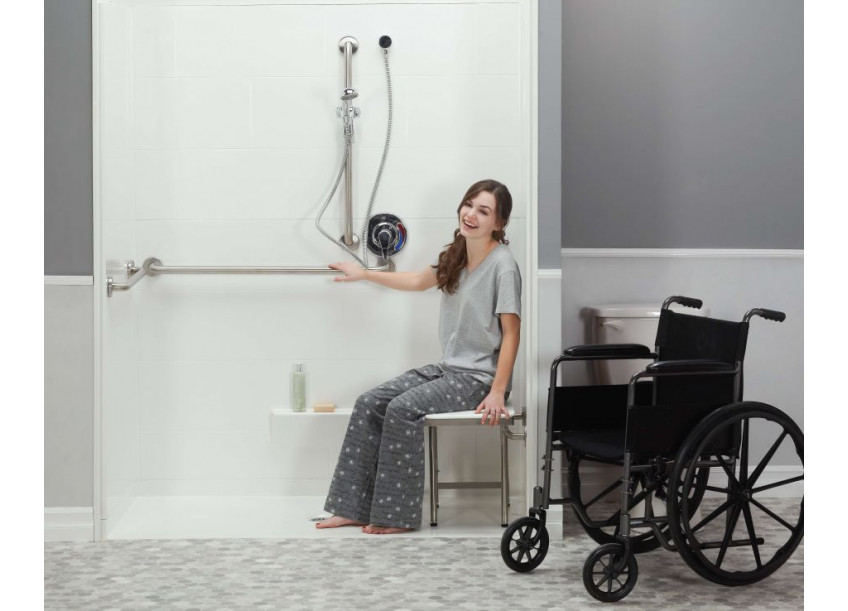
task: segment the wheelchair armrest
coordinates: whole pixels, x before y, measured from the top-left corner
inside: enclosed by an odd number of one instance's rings
[[[563,351],[563,355],[573,359],[590,360],[614,359],[653,358],[656,356],[649,348],[643,345],[633,344],[599,344],[597,345],[581,345],[571,347]]]
[[[733,364],[720,361],[704,360],[673,360],[669,361],[662,361],[649,364],[645,369],[646,373],[659,375],[666,374],[673,374],[728,373],[734,372],[736,368]]]

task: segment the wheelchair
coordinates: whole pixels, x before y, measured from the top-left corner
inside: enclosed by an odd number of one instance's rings
[[[750,320],[755,316],[778,322],[785,320],[785,313],[758,308],[748,311],[740,323],[675,312],[669,308],[673,303],[700,310],[702,300],[673,295],[662,304],[654,351],[635,344],[573,346],[552,362],[548,400],[543,486],[535,486],[529,515],[513,521],[503,533],[500,550],[504,562],[515,572],[529,572],[541,564],[550,546],[545,514],[550,505],[570,505],[585,532],[600,545],[588,557],[582,570],[583,584],[595,600],[617,602],[632,592],[638,577],[637,555],[662,547],[677,553],[700,576],[723,586],[747,585],[766,578],[786,562],[803,539],[803,432],[783,411],[762,402],[743,401],[743,363]],[[654,359],[625,385],[557,386],[558,372],[561,364],[606,359]],[[568,495],[559,499],[550,497],[553,451],[564,453]]]

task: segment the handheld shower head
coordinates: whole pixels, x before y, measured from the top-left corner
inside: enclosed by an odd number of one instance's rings
[[[390,47],[392,43],[392,39],[387,35],[384,35],[380,37],[379,42],[380,48],[381,46],[384,50]]]
[[[358,97],[358,93],[354,89],[350,88],[347,88],[343,90],[341,98],[342,101],[348,101]]]

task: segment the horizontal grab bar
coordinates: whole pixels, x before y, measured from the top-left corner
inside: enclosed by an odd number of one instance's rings
[[[174,274],[288,274],[313,275],[338,275],[344,272],[326,267],[278,266],[167,266],[154,257],[147,258],[140,269],[131,261],[126,262],[126,267],[128,274],[127,283],[116,283],[111,276],[107,278],[107,296],[111,297],[114,290],[128,290],[140,281],[145,275]],[[385,266],[367,268],[371,271],[394,271],[394,264],[390,259]]]

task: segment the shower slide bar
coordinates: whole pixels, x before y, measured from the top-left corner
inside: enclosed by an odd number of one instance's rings
[[[344,54],[344,86],[342,98],[343,105],[338,110],[339,114],[344,120],[345,132],[352,140],[353,132],[353,118],[359,116],[359,109],[352,106],[352,100],[358,95],[352,85],[352,56],[358,49],[359,44],[356,38],[349,36],[345,36],[339,42],[340,51]],[[352,219],[353,215],[353,149],[348,147],[344,171],[345,175],[345,187],[344,191],[345,229],[343,239],[344,244],[349,248],[357,246],[358,241],[353,231]]]
[[[326,267],[261,266],[167,266],[154,257],[147,258],[140,268],[132,261],[127,261],[125,265],[127,272],[127,283],[116,283],[111,276],[107,277],[107,296],[111,297],[114,290],[128,290],[140,281],[145,275],[176,274],[288,274],[313,275],[338,275],[344,272]],[[389,260],[386,265],[367,268],[371,271],[394,271],[395,267],[393,262]]]

